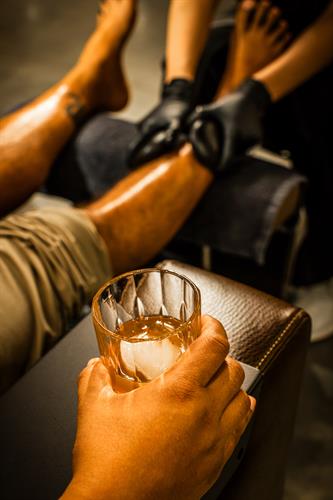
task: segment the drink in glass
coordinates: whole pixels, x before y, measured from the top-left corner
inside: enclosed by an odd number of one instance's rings
[[[128,391],[159,376],[174,363],[200,333],[200,318],[201,314],[200,293],[197,287],[187,278],[171,271],[155,269],[146,269],[125,274],[114,279],[104,285],[95,296],[93,302],[93,320],[102,360],[110,370],[114,389],[120,392]]]

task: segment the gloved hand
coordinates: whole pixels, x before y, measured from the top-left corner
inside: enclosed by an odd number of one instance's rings
[[[129,166],[136,167],[143,163],[151,160],[175,149],[181,145],[186,139],[183,128],[186,124],[188,116],[194,107],[192,101],[194,82],[184,79],[176,79],[168,83],[163,85],[162,99],[159,105],[151,112],[138,124],[139,136],[130,146],[129,151]]]
[[[192,144],[195,156],[201,163],[217,173],[227,168],[234,158],[245,153],[247,149],[261,142],[263,134],[263,118],[271,102],[271,98],[266,88],[261,82],[250,79],[242,84],[237,90],[210,105],[197,108],[189,119],[190,132],[189,139]]]

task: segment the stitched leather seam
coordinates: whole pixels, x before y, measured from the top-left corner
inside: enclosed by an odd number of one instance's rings
[[[266,352],[260,360],[256,366],[257,369],[259,369],[267,358],[268,358],[273,351],[275,349],[292,327],[299,317],[304,315],[304,311],[300,310],[293,318],[289,324],[283,330],[278,337]]]

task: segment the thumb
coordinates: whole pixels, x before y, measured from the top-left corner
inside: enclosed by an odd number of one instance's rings
[[[110,363],[107,368],[100,358],[96,363],[93,364],[87,388],[87,392],[97,393],[106,387],[113,392],[112,385],[111,376],[114,371],[114,369]]]
[[[224,363],[229,351],[229,344],[226,333],[221,323],[217,320],[209,316],[201,316],[201,334],[190,346],[188,350],[182,355],[178,362],[173,365],[168,371],[169,375],[173,375],[178,382],[182,378],[202,387],[206,386]]]
[[[110,374],[108,370],[100,358],[94,358],[88,362],[88,364],[84,370],[81,373],[78,380],[78,392],[79,402],[88,395],[97,394],[104,388],[107,387],[112,391],[111,378]]]

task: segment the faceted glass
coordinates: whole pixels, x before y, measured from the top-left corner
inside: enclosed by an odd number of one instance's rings
[[[160,375],[174,363],[200,333],[201,302],[199,289],[188,279],[171,271],[155,269],[145,269],[124,274],[105,284],[94,297],[92,310],[94,325],[101,356],[105,365],[109,368],[115,390],[121,392],[130,390],[145,382],[149,381]]]

